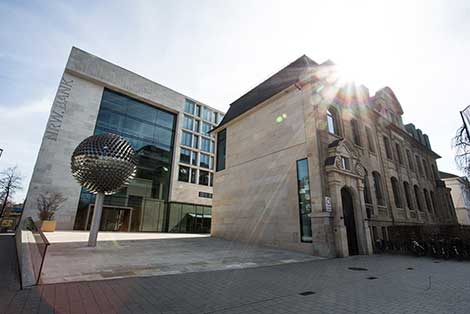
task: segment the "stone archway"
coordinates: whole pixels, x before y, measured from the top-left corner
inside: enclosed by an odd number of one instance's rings
[[[341,190],[341,198],[343,214],[343,219],[347,237],[349,255],[358,255],[359,253],[358,235],[357,234],[355,212],[353,196],[349,188],[343,187]]]

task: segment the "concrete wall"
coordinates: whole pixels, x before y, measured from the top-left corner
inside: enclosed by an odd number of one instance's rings
[[[243,119],[230,124],[227,128],[227,150],[226,169],[215,173],[214,194],[212,216],[212,236],[292,249],[312,253],[312,244],[300,242],[299,210],[298,206],[296,160],[307,157],[303,109],[301,91],[292,88],[287,94],[283,94],[265,106],[261,105]],[[281,123],[276,120],[284,116]]]

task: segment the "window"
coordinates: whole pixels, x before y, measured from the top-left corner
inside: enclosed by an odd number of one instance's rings
[[[199,166],[208,169],[210,166],[210,156],[202,153],[201,152],[200,157]]]
[[[202,122],[202,126],[201,131],[202,134],[209,135],[209,132],[212,128],[212,124],[211,126],[210,124],[206,122]]]
[[[432,206],[431,201],[429,195],[429,193],[427,189],[424,189],[423,192],[424,192],[424,196],[427,208],[429,212],[432,212]]]
[[[405,193],[405,195],[407,206],[410,210],[414,210],[413,202],[412,201],[410,188],[409,183],[405,181],[406,182],[403,182],[404,189]]]
[[[384,136],[383,139],[386,153],[386,157],[389,159],[393,159],[393,158],[390,145],[389,140],[388,138]]]
[[[190,114],[194,114],[195,104],[194,102],[188,99],[186,99],[184,109],[185,112]]]
[[[377,201],[377,204],[381,206],[385,206],[385,201],[383,193],[381,177],[379,173],[374,171],[372,174],[373,174],[374,185],[375,193]]]
[[[179,166],[179,169],[178,180],[184,182],[189,182],[190,174],[190,168],[188,167],[183,166]]]
[[[342,156],[341,157],[341,167],[346,170],[350,170],[350,162],[349,158]]]
[[[328,132],[339,136],[340,134],[338,124],[338,116],[337,112],[334,108],[330,107],[327,111],[327,124]]]
[[[430,174],[428,165],[426,160],[424,159],[423,158],[422,162],[424,170],[426,177],[426,178],[431,179],[431,175]]]
[[[353,140],[354,144],[361,146],[361,142],[360,135],[359,126],[357,120],[353,119],[351,121],[351,125],[353,137]]]
[[[364,199],[366,204],[372,204],[372,200],[371,195],[370,186],[368,173],[366,172],[365,176],[364,177]]]
[[[203,107],[202,110],[202,118],[207,121],[211,122],[215,122],[214,119],[214,112],[213,112],[209,109],[205,107]]]
[[[311,215],[310,189],[308,163],[307,159],[297,160],[297,172],[298,192],[299,204],[300,226],[301,242],[312,242],[312,231],[310,213]]]
[[[201,150],[206,152],[213,153],[214,151],[214,142],[210,140],[205,138],[201,138]]]
[[[418,208],[419,211],[423,211],[423,208],[421,199],[419,189],[417,185],[414,185],[414,189],[415,197]]]
[[[183,119],[183,128],[190,130],[194,129],[193,128],[193,118],[189,117],[185,115]]]
[[[395,205],[398,208],[403,208],[403,206],[401,200],[399,188],[398,180],[394,177],[391,178],[392,189],[394,197]]]
[[[194,115],[200,117],[201,106],[200,105],[196,105],[195,110],[195,111]]]
[[[204,185],[208,186],[209,184],[209,171],[199,170],[199,183],[200,185]]]
[[[197,171],[197,169],[191,168],[190,182],[194,184],[196,183]]]
[[[436,213],[437,205],[434,193],[433,191],[430,191],[430,193],[432,204],[434,211],[435,215]]]
[[[200,121],[196,119],[195,121],[194,119],[194,128],[193,130],[198,133],[200,132]]]
[[[366,127],[366,133],[368,144],[368,148],[370,152],[375,152],[375,147],[374,143],[371,129],[368,127]]]
[[[216,171],[220,171],[225,169],[226,149],[226,129],[224,129],[217,134],[217,144],[216,167]]]
[[[192,134],[184,131],[183,130],[182,135],[181,144],[186,146],[191,147],[192,141]]]
[[[187,149],[181,148],[180,153],[180,162],[188,164],[190,164],[191,152],[191,151]]]
[[[419,156],[416,155],[416,157],[415,155],[417,167],[418,169],[418,173],[422,176],[424,175],[422,166]]]
[[[191,164],[197,166],[197,152],[191,151]]]
[[[400,146],[400,144],[396,142],[395,145],[396,150],[397,158],[400,164],[403,164],[403,160],[402,153]]]
[[[414,168],[412,160],[410,151],[407,148],[406,152],[408,163],[410,170],[414,170]]]
[[[199,147],[199,136],[197,135],[193,135],[193,143],[192,147],[196,149],[200,148]]]
[[[438,174],[437,173],[436,168],[434,164],[431,164],[432,173],[433,177],[434,180],[438,180],[439,178]]]
[[[213,194],[211,193],[203,192],[199,192],[199,197],[205,198],[209,198],[211,199],[213,198]]]

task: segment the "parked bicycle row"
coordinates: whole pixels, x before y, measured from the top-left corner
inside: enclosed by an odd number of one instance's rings
[[[445,239],[432,239],[427,240],[377,240],[375,245],[377,253],[383,253],[387,252],[394,253],[413,254],[416,256],[428,256],[436,258],[463,260],[470,260],[470,241],[465,241],[459,238]]]

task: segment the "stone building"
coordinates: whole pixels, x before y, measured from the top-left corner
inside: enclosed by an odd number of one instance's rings
[[[403,109],[393,91],[387,87],[380,89],[371,97],[366,87],[343,82],[333,62],[317,63],[306,56],[302,56],[232,103],[223,120],[213,132],[217,134],[217,154],[212,217],[212,236],[296,250],[320,256],[343,256],[371,253],[374,239],[387,237],[387,227],[396,224],[417,224],[456,223],[448,190],[439,178],[436,161],[440,156],[431,149],[429,138],[412,124],[403,125]]]
[[[137,174],[135,179],[118,193],[111,196],[106,196],[100,230],[126,231],[210,232],[215,137],[207,133],[223,119],[223,113],[202,103],[79,49],[72,49],[53,103],[27,195],[23,217],[37,218],[37,198],[40,193],[61,192],[67,199],[56,215],[58,228],[64,230],[83,230],[89,228],[95,197],[80,187],[71,174],[70,163],[72,152],[83,139],[94,134],[105,133],[114,133],[125,137],[134,147],[138,160]]]
[[[451,189],[451,194],[457,218],[459,224],[466,225],[470,225],[470,183],[466,177],[457,176],[457,175],[440,171],[439,172],[440,178],[444,181],[447,187]]]

